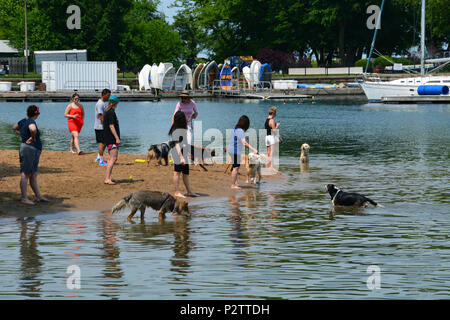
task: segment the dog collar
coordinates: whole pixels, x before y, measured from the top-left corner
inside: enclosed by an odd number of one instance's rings
[[[336,197],[341,190],[339,188],[332,200],[332,202],[333,204]]]

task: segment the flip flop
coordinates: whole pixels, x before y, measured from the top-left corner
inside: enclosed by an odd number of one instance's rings
[[[51,201],[45,198],[41,198],[36,200],[38,202],[42,202],[47,203]]]
[[[111,185],[116,185],[116,182],[112,181],[110,182],[104,182],[104,184]]]

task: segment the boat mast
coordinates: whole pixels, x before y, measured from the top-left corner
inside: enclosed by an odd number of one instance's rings
[[[381,16],[383,9],[385,1],[386,0],[382,0],[381,6],[379,14],[377,21],[377,24],[375,28],[373,39],[372,41],[370,50],[366,65],[366,67],[364,73],[368,73],[367,72],[372,55],[375,44],[376,39],[378,30],[380,28],[381,20]]]
[[[424,76],[425,74],[425,68],[424,64],[425,54],[425,0],[422,0],[421,7],[421,76]]]

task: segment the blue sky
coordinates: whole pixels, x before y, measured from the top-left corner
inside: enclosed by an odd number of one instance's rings
[[[174,0],[160,0],[160,4],[158,8],[159,10],[165,14],[168,22],[171,23],[173,22],[173,16],[176,15],[177,8],[168,8],[169,5],[173,4]]]

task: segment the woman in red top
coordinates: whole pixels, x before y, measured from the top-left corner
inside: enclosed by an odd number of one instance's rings
[[[84,124],[84,110],[83,106],[79,102],[79,95],[75,93],[72,96],[72,103],[68,105],[65,111],[65,117],[68,118],[68,128],[72,135],[70,145],[70,152],[74,154],[73,147],[75,145],[78,155],[82,154],[79,144],[79,134]]]

